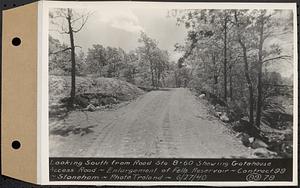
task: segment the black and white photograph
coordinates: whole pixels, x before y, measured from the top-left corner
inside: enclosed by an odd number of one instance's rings
[[[293,131],[294,115],[295,45],[295,15],[293,9],[248,8],[209,8],[176,8],[164,6],[111,6],[95,7],[63,7],[49,9],[48,61],[49,153],[49,157],[140,158],[208,158],[270,159],[293,158]]]

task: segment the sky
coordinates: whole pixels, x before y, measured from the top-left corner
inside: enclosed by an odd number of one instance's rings
[[[75,39],[76,45],[81,46],[83,51],[87,52],[88,48],[91,48],[93,44],[100,44],[106,47],[108,46],[115,47],[120,47],[128,52],[142,45],[138,41],[141,31],[145,32],[150,37],[158,41],[159,41],[158,47],[164,50],[168,50],[171,61],[176,61],[183,55],[177,52],[174,52],[174,45],[177,43],[183,43],[186,36],[186,29],[182,26],[176,25],[176,18],[168,16],[168,9],[141,8],[137,9],[131,8],[123,8],[121,9],[98,9],[91,14],[85,26],[79,33],[75,34]],[[50,34],[55,38],[65,43],[69,43],[68,35],[62,35],[54,31],[53,26],[50,26]]]

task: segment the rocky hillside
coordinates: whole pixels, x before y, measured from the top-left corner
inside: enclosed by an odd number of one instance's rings
[[[105,106],[119,103],[123,101],[128,101],[134,99],[140,95],[144,93],[141,89],[127,82],[111,78],[106,78],[100,77],[96,78],[88,77],[76,77],[76,94],[75,105],[79,108],[84,108],[91,107],[94,109],[97,107]],[[71,88],[71,77],[67,76],[52,76],[52,74],[49,78],[49,100],[50,116],[53,115],[59,114],[62,109],[63,104],[69,99],[70,92]]]

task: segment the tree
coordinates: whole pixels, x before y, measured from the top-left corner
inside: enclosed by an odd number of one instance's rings
[[[290,57],[286,55],[281,55],[281,50],[279,46],[275,44],[271,45],[271,49],[267,52],[264,48],[264,44],[267,39],[273,34],[275,29],[274,26],[277,26],[276,25],[272,19],[272,17],[276,12],[267,13],[267,10],[261,10],[259,11],[253,11],[253,13],[257,18],[255,25],[258,35],[258,51],[257,72],[257,77],[258,81],[257,86],[257,93],[256,118],[255,124],[258,128],[260,126],[262,110],[263,106],[263,84],[262,79],[263,67],[264,63],[281,59],[287,59]]]
[[[107,69],[106,67],[107,73],[106,77],[119,77],[120,73],[120,69],[122,68],[122,64],[125,60],[124,54],[125,52],[120,47],[119,49],[117,48],[107,47],[106,50],[106,57]]]
[[[87,68],[89,72],[89,73],[96,74],[100,76],[104,76],[106,74],[103,69],[103,67],[107,65],[106,54],[106,50],[102,45],[96,44],[97,45],[93,45],[93,47],[88,49],[86,61],[87,61]]]
[[[73,108],[76,92],[76,58],[75,47],[74,34],[75,34],[82,30],[82,29],[85,25],[88,19],[89,15],[90,14],[80,14],[69,8],[68,9],[64,9],[60,8],[62,9],[57,9],[54,11],[50,13],[50,18],[53,25],[59,26],[59,27],[56,31],[60,33],[61,34],[65,34],[69,35],[70,41],[70,47],[63,50],[61,51],[65,51],[69,50],[71,51],[70,55],[71,61],[71,87],[70,98],[68,106],[69,108]]]
[[[63,51],[63,50],[68,48],[69,47],[65,44],[61,44],[59,40],[55,39],[50,35],[49,36],[49,73],[53,75],[65,75],[69,73],[70,69],[70,51],[66,50],[67,51]]]
[[[144,46],[143,46],[139,48],[139,52],[141,55],[141,65],[145,64],[143,63],[148,63],[145,65],[150,65],[151,81],[151,86],[154,87],[155,87],[154,68],[154,63],[152,57],[153,52],[157,47],[157,41],[154,40],[147,36],[146,33],[142,32],[141,31],[141,35],[139,39],[138,40],[141,44],[142,42]]]
[[[250,29],[249,26],[251,23],[247,14],[248,10],[234,10],[234,14],[236,30],[237,34],[237,40],[242,49],[242,54],[244,65],[244,72],[247,83],[247,85],[249,93],[249,122],[252,126],[254,122],[254,102],[255,104],[254,97],[254,92],[253,83],[251,79],[248,58],[248,54],[247,54],[249,50],[246,44],[247,42],[249,45],[249,41],[247,41],[247,37],[249,39],[245,34],[247,29]]]
[[[224,18],[223,22],[224,22],[223,26],[224,34],[224,74],[223,72],[224,76],[224,99],[225,103],[227,100],[227,35],[228,29],[229,15],[225,10],[224,12]]]
[[[65,75],[70,76],[72,71],[71,68],[70,50],[63,51],[61,50],[68,49],[68,45],[64,44],[61,44],[59,40],[55,39],[50,35],[49,36],[49,74],[54,75]],[[83,51],[79,51],[75,56],[76,62],[76,75],[80,75],[85,74],[86,68],[85,59],[85,55]]]
[[[230,32],[231,24],[230,26],[231,21],[231,17],[230,10],[187,10],[181,17],[177,18],[179,24],[183,23],[187,29],[189,29],[188,37],[189,45],[190,45],[189,50],[187,50],[182,59],[183,60],[187,59],[188,56],[192,54],[192,52],[195,48],[198,50],[204,47],[199,46],[202,45],[214,44],[218,49],[211,54],[214,56],[214,54],[221,53],[223,54],[222,60],[220,59],[223,63],[223,97],[224,101],[227,101],[227,97],[228,67],[228,53],[227,55],[228,47],[228,33]],[[212,56],[212,61],[216,63],[215,58]],[[221,43],[224,43],[222,48]],[[216,79],[218,77],[213,77]],[[215,80],[215,84],[217,81]]]
[[[126,81],[131,83],[134,84],[135,84],[136,75],[138,72],[138,56],[136,51],[130,51],[127,55],[124,51],[124,57],[125,65],[123,71],[123,76],[124,76]]]
[[[276,43],[281,36],[291,34],[292,30],[292,11],[270,10],[249,10],[245,9],[231,10],[204,10],[184,10],[177,13],[177,24],[183,24],[187,30],[187,37],[184,45],[175,44],[175,50],[185,53],[178,61],[178,69],[187,66],[191,68],[190,75],[192,86],[201,92],[212,93],[219,98],[223,98],[225,105],[229,108],[236,106],[243,108],[243,115],[248,114],[249,120],[249,124],[259,127],[264,106],[264,95],[273,89],[266,87],[263,78],[263,71],[268,69],[269,64],[275,62],[280,62],[280,60],[287,60],[289,56],[282,53],[283,45]],[[177,71],[176,78],[178,84],[180,81]],[[226,101],[229,95],[231,101]]]
[[[156,40],[152,39],[145,34],[147,33],[141,32],[141,37],[137,40],[144,45],[138,48],[138,52],[140,55],[140,66],[145,67],[145,68],[149,67],[150,74],[151,80],[151,86],[157,88],[161,85],[161,80],[164,76],[164,72],[166,71],[168,67],[169,55],[167,52],[162,50],[158,48],[158,43]]]

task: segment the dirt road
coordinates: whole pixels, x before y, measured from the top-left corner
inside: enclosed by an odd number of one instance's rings
[[[188,158],[216,158],[238,156],[247,157],[250,153],[249,149],[242,145],[238,139],[233,136],[222,122],[208,114],[207,109],[204,104],[200,101],[187,89],[181,88],[175,89],[166,89],[150,92],[140,97],[134,101],[116,110],[108,111],[82,112],[72,112],[66,120],[62,121],[58,121],[50,123],[50,131],[55,128],[60,127],[73,127],[75,131],[69,133],[69,135],[61,135],[52,133],[50,136],[50,156],[61,157],[65,157],[69,156],[74,157],[164,157],[169,158],[173,157]]]

